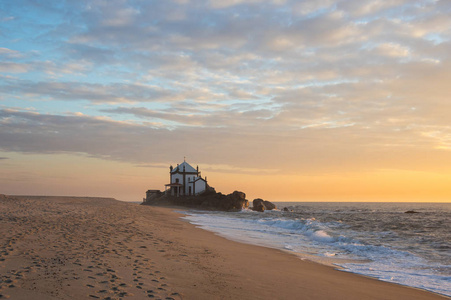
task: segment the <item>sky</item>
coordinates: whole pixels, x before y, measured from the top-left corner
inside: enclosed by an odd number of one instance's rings
[[[224,193],[242,190],[250,201],[256,197],[272,201],[451,201],[451,0],[318,0],[314,1],[268,0],[111,0],[87,1],[16,0],[0,2],[0,194],[103,196],[129,201],[141,201],[147,189],[162,189],[169,180],[169,166],[186,161],[201,170],[211,186]]]

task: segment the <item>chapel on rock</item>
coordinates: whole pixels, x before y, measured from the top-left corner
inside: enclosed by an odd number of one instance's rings
[[[196,169],[186,162],[185,158],[182,164],[178,164],[175,168],[171,165],[169,168],[170,178],[169,184],[165,184],[165,189],[164,193],[159,190],[147,190],[146,194],[146,198],[142,198],[144,203],[152,201],[165,195],[166,196],[180,197],[183,196],[195,196],[200,194],[210,189],[211,189],[207,182],[207,177],[202,178],[201,173],[197,165]]]
[[[179,164],[174,168],[172,165],[169,167],[170,171],[170,183],[165,185],[165,193],[175,197],[182,196],[190,196],[197,195],[207,190],[208,186],[206,176],[205,179],[201,177],[201,173],[197,165],[196,169],[189,164],[184,160],[184,163]]]

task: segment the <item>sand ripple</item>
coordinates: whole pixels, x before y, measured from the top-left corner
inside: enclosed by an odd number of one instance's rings
[[[160,270],[154,259],[162,251],[166,251],[168,246],[150,232],[144,232],[135,220],[143,214],[139,207],[104,198],[36,197],[9,197],[3,196],[0,201],[0,298],[35,299],[146,299],[181,299],[182,295],[167,283],[167,278]]]

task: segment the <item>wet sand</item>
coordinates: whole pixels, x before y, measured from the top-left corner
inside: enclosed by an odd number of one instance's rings
[[[0,196],[0,299],[223,299],[440,299],[445,297],[336,270],[330,267],[303,260],[278,250],[233,242],[198,228],[180,219],[181,215],[169,208],[145,206],[105,198],[5,196]]]

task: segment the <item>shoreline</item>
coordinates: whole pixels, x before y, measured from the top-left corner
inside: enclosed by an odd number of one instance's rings
[[[390,282],[381,280],[375,277],[370,276],[349,271],[346,271],[345,267],[335,264],[334,259],[330,259],[330,261],[326,258],[317,258],[314,254],[300,253],[294,253],[288,250],[280,249],[279,248],[262,245],[255,244],[244,241],[241,241],[237,239],[230,238],[226,236],[210,230],[202,228],[202,226],[193,224],[188,220],[184,219],[180,217],[181,222],[186,222],[195,228],[211,233],[218,237],[227,241],[244,245],[249,245],[255,247],[260,247],[277,251],[284,255],[288,255],[300,260],[301,261],[319,265],[320,266],[324,266],[332,269],[332,270],[354,275],[387,284],[394,285],[401,287],[415,290],[432,294],[443,298],[441,299],[451,299],[449,296],[434,292],[424,289],[410,286],[394,282]],[[192,209],[180,206],[166,205],[156,207],[169,208],[167,209],[178,210],[174,212],[186,217],[186,215],[183,211],[188,211]],[[340,262],[362,262],[350,259],[341,259]]]
[[[104,299],[147,299],[151,298],[194,299],[410,299],[450,299],[445,296],[422,290],[382,281],[368,277],[338,270],[332,267],[302,259],[292,254],[275,249],[232,241],[196,226],[180,218],[180,211],[187,208],[146,206],[104,198],[11,196],[6,200],[0,199],[0,258],[0,294],[16,299],[71,299],[75,298]]]
[[[192,224],[189,220],[183,219],[183,217],[179,217],[182,221],[187,222],[192,225],[199,229],[213,233],[217,236],[233,242],[267,248],[277,250],[288,255],[294,256],[301,260],[305,260],[322,265],[328,266],[338,270],[345,270],[346,268],[336,264],[339,263],[352,263],[354,262],[359,263],[363,262],[361,260],[349,259],[342,258],[340,259],[324,257],[319,257],[315,255],[301,252],[295,252],[281,248],[273,247],[269,245],[260,244],[256,244],[243,240],[236,238],[235,239],[224,234],[222,234],[202,228],[201,225]],[[193,208],[175,207],[168,206],[167,208],[190,212],[188,211]],[[356,273],[353,273],[363,276],[371,278],[378,280],[377,278]],[[183,212],[175,211],[185,216],[187,215]],[[166,207],[166,206],[160,206],[161,207]]]
[[[437,207],[424,204],[415,208],[421,213],[413,215],[405,213],[411,205],[403,206],[396,204],[385,205],[336,204],[326,205],[322,204],[309,206],[299,203],[289,208],[290,213],[283,210],[259,213],[250,210],[234,213],[187,211],[187,219],[204,229],[212,231],[230,240],[278,249],[283,252],[288,253],[339,269],[343,267],[342,271],[357,274],[378,280],[427,291],[451,298],[448,258],[445,251],[449,244],[448,240],[449,234],[440,224],[447,221],[451,207],[443,204]],[[421,228],[422,234],[417,234],[414,228]]]

